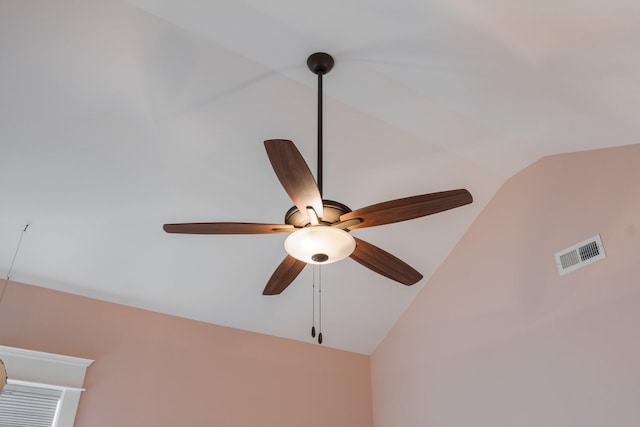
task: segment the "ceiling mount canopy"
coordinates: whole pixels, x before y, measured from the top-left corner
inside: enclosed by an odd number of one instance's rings
[[[310,70],[315,74],[319,75],[326,74],[331,71],[335,63],[335,62],[332,56],[326,53],[322,52],[317,52],[310,55],[307,60],[307,65]]]
[[[322,139],[323,117],[322,93],[323,78],[335,65],[334,59],[328,53],[318,52],[308,56],[307,63],[310,70],[318,76],[318,129],[317,133],[318,163],[316,179],[293,142],[285,139],[271,139],[264,142],[265,148],[273,169],[281,184],[295,205],[286,212],[284,224],[220,222],[164,224],[163,228],[168,233],[199,234],[274,234],[291,233],[285,241],[286,256],[269,279],[263,291],[263,295],[276,295],[285,290],[295,279],[307,264],[327,264],[349,257],[367,268],[388,278],[405,285],[415,284],[423,277],[418,271],[393,255],[369,243],[351,236],[351,230],[410,220],[455,208],[471,203],[473,198],[466,188],[406,197],[375,204],[353,211],[344,204],[324,199],[322,183],[323,143]]]

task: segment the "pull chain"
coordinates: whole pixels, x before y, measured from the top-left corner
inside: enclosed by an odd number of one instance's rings
[[[312,322],[311,335],[314,339],[316,337],[315,316],[315,311],[316,277],[318,282],[318,343],[322,344],[323,340],[322,329],[322,275],[321,277],[322,265],[320,264],[313,264],[313,270],[312,291],[313,295],[312,300]]]
[[[315,285],[316,267],[314,263],[312,274],[313,272],[312,285],[312,323],[311,334],[312,338],[315,338],[316,334],[315,323]]]
[[[319,287],[318,285],[319,313],[319,325],[318,344],[322,344],[323,340],[322,327],[322,273],[322,266],[318,264]]]

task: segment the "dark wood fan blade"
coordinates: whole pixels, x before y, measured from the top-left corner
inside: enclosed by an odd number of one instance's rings
[[[164,231],[168,233],[193,234],[265,234],[293,232],[296,228],[291,225],[283,224],[238,223],[234,222],[215,222],[211,223],[193,223],[163,224]]]
[[[465,205],[471,203],[473,199],[470,193],[465,189],[458,189],[403,198],[372,205],[344,214],[340,216],[340,221],[346,221],[352,219],[360,219],[363,221],[347,228],[354,229],[381,225],[408,220],[444,211]]]
[[[312,207],[319,218],[323,218],[323,205],[321,196],[317,185],[312,173],[304,159],[292,141],[287,140],[273,139],[264,142],[269,159],[276,174],[281,184],[300,212],[307,213],[307,207]]]
[[[279,294],[289,286],[305,267],[306,263],[295,258],[289,255],[288,255],[277,268],[272,275],[263,291],[263,295],[275,295]]]
[[[354,252],[349,256],[354,260],[364,266],[388,278],[408,286],[416,283],[423,278],[422,274],[401,260],[387,252],[365,241],[355,238],[356,246]]]

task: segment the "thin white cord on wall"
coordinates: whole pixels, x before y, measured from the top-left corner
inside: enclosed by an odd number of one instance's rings
[[[27,223],[22,231],[11,262],[7,274],[2,290],[0,293],[0,305],[9,281],[11,277],[11,273],[19,251],[23,238],[29,226]]]

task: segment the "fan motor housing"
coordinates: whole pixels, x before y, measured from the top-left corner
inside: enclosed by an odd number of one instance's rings
[[[318,219],[322,225],[330,225],[338,222],[341,215],[351,212],[350,208],[343,204],[335,201],[327,200],[323,200],[323,217]],[[295,205],[285,213],[285,223],[300,228],[305,227],[310,224],[309,218],[307,212],[301,212]]]

